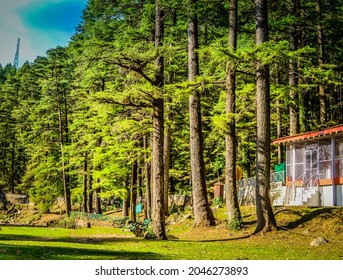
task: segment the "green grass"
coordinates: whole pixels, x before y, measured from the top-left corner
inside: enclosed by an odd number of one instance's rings
[[[251,236],[256,223],[253,213],[243,209],[244,219],[243,229],[236,231],[229,231],[224,223],[219,223],[215,228],[203,229],[192,229],[192,220],[188,220],[170,224],[167,227],[170,240],[166,241],[144,240],[125,230],[108,227],[97,227],[78,229],[70,229],[39,227],[20,227],[2,226],[0,232],[0,259],[5,260],[39,260],[43,259],[64,260],[80,260],[84,259],[95,260],[129,259],[166,260],[180,259],[195,260],[232,260],[239,259],[262,260],[285,260],[289,259],[302,260],[343,260],[343,228],[342,209],[306,209],[295,210],[291,209],[276,211],[276,216],[279,225],[289,229],[287,230],[280,230],[264,235]],[[325,236],[330,242],[317,247],[311,247],[310,242],[317,236]],[[225,211],[221,210],[216,214],[222,218]]]
[[[130,234],[108,228],[76,229],[77,230],[65,229],[14,227],[2,227],[0,235],[0,259],[32,259],[36,260],[45,259],[63,259],[67,260],[78,259],[149,259],[153,260],[162,259],[246,259],[343,259],[343,249],[342,244],[335,243],[314,247],[309,246],[310,238],[304,243],[304,238],[285,232],[274,233],[273,238],[260,236],[231,236],[231,239],[215,241],[172,240],[166,241],[159,241],[145,240],[134,237]]]

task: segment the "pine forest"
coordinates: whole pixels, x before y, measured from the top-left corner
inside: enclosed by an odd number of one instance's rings
[[[115,198],[120,199],[124,215],[136,220],[134,209],[139,198],[143,200],[146,217],[152,220],[153,232],[158,239],[166,239],[165,218],[169,214],[168,198],[170,194],[187,194],[192,197],[195,228],[216,225],[208,193],[212,182],[221,181],[225,186],[228,222],[242,222],[237,195],[237,167],[245,178],[256,176],[256,208],[258,219],[256,231],[269,231],[277,227],[269,198],[269,175],[274,166],[285,161],[285,147],[272,144],[273,139],[343,124],[342,60],[343,56],[343,0],[288,0],[284,1],[212,0],[119,0],[89,0],[83,12],[82,18],[67,46],[47,50],[46,54],[17,68],[10,64],[0,66],[0,192],[27,195],[43,213],[48,213],[58,198],[63,198],[67,216],[76,206],[85,212],[102,214],[104,205]]]

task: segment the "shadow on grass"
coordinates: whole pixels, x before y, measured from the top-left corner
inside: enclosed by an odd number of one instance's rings
[[[77,260],[86,259],[95,260],[99,259],[106,260],[118,259],[123,260],[151,260],[166,259],[166,257],[155,253],[147,252],[125,251],[116,251],[96,249],[78,248],[63,247],[42,245],[43,246],[31,245],[17,245],[1,244],[0,255],[0,259],[5,260]]]
[[[222,242],[233,241],[238,240],[247,239],[251,237],[250,233],[249,235],[242,236],[240,237],[236,237],[223,239],[219,239],[203,240],[199,240],[193,242],[201,243],[216,242]]]
[[[42,237],[30,235],[7,234],[0,234],[0,240],[26,241],[45,242],[61,242],[68,243],[91,244],[97,244],[114,242],[138,242],[140,239],[133,237],[77,237]]]
[[[325,214],[331,214],[332,212],[335,208],[331,208],[325,207],[327,208],[319,208],[311,211],[305,214],[302,214],[301,212],[288,209],[283,209],[279,211],[276,212],[275,215],[282,212],[284,213],[293,214],[294,214],[300,217],[296,221],[288,222],[285,226],[284,224],[283,228],[292,229],[294,229],[303,224],[309,221],[310,221],[320,215]]]

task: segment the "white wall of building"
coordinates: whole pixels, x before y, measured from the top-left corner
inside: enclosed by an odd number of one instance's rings
[[[343,187],[342,185],[338,185],[336,186],[337,202],[337,206],[343,206]]]
[[[333,206],[333,200],[334,202],[333,195],[333,187],[331,186],[325,186],[320,188],[322,188],[322,199],[321,197],[322,202],[322,206]]]

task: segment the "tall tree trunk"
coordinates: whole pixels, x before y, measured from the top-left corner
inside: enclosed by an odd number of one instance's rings
[[[297,66],[297,62],[295,58],[291,58],[289,64],[289,84],[290,106],[290,135],[299,134],[299,125],[298,104],[298,100],[297,87],[298,83]],[[297,35],[296,37],[297,32],[295,24],[291,24],[289,32],[289,43],[291,51],[297,51]],[[292,0],[291,2],[293,6],[292,9],[292,14],[294,17],[297,13],[297,0]]]
[[[14,194],[15,192],[15,142],[16,140],[15,133],[13,133],[12,140],[11,158],[11,179],[10,183],[11,189],[11,193]]]
[[[153,123],[152,152],[153,159],[152,164],[152,177],[153,199],[153,231],[157,239],[167,239],[165,228],[165,219],[164,196],[164,185],[163,187],[164,179],[163,159],[164,121],[164,102],[162,97],[158,97],[154,99],[153,118]],[[156,0],[155,37],[155,47],[157,51],[157,55],[155,61],[155,80],[159,91],[162,90],[164,83],[164,58],[160,52],[160,49],[163,44],[164,32],[164,13],[160,6],[159,0]],[[158,95],[162,94],[158,91]]]
[[[88,206],[87,204],[88,209],[88,213],[92,213],[93,211],[93,188],[92,190],[93,178],[91,174],[89,176],[89,183],[88,200]],[[90,171],[91,173],[92,166],[90,166]]]
[[[137,162],[135,159],[132,164],[131,176],[130,193],[130,220],[132,221],[136,221],[136,215],[135,210],[136,206],[137,194]]]
[[[57,101],[59,124],[59,134],[60,150],[61,154],[62,170],[63,181],[64,191],[65,202],[66,210],[66,214],[69,216],[71,209],[71,205],[69,183],[65,164],[64,143],[64,129],[62,115],[61,102],[61,98],[58,87],[57,85]]]
[[[168,205],[169,185],[169,176],[171,149],[171,131],[170,122],[172,117],[171,116],[171,108],[167,106],[166,118],[167,122],[165,131],[164,140],[164,206],[166,215],[168,215]],[[171,99],[169,99],[169,102],[171,102]]]
[[[225,139],[226,145],[226,157],[225,174],[226,196],[226,201],[228,224],[230,225],[232,222],[241,221],[241,215],[238,202],[236,180],[236,125],[235,116],[236,108],[235,104],[236,100],[236,69],[231,59],[227,62],[226,79],[226,104],[227,126],[227,131]],[[237,0],[230,0],[229,5],[229,26],[228,45],[234,52],[237,47]]]
[[[282,136],[282,104],[279,96],[277,96],[276,99],[276,105],[277,125],[277,138],[281,138]],[[278,164],[281,164],[283,161],[284,163],[283,148],[283,144],[279,144],[278,147]],[[281,84],[280,68],[278,64],[277,63],[276,70],[276,82],[277,86],[280,86]]]
[[[191,170],[193,197],[194,227],[198,227],[215,225],[215,219],[211,209],[210,208],[208,203],[205,174],[205,167],[203,155],[203,142],[201,113],[200,96],[199,90],[195,89],[189,99],[190,137],[190,146]],[[190,82],[194,82],[199,73],[198,48],[198,23],[196,11],[197,0],[189,0],[188,37],[188,78]]]
[[[83,177],[83,211],[86,212],[87,212],[88,205],[87,202],[87,198],[88,188],[87,184],[88,172],[88,156],[86,151],[84,154]]]
[[[97,214],[102,214],[101,205],[101,200],[100,196],[101,188],[99,187],[97,187],[95,191],[95,210]],[[99,184],[99,181],[98,182]]]
[[[151,219],[151,174],[150,169],[151,171],[151,165],[149,161],[147,159],[147,152],[144,153],[145,171],[145,184],[146,188],[145,195],[146,217],[147,219]],[[143,136],[143,146],[145,151],[147,151],[148,144],[147,143],[147,137],[145,136]]]
[[[276,223],[271,204],[269,195],[270,185],[270,95],[269,72],[269,66],[264,64],[260,61],[257,61],[256,69],[256,73],[257,115],[257,131],[256,174],[256,202],[257,226],[255,233],[262,231],[263,232],[269,231],[276,227]],[[256,43],[258,46],[268,41],[268,19],[267,0],[256,0]]]
[[[123,202],[122,216],[125,217],[129,217],[129,199],[124,199]]]
[[[299,97],[299,132],[304,134],[307,130],[307,123],[308,123],[306,119],[306,95],[306,91],[302,89],[301,85],[305,83],[305,82],[301,74],[302,73],[299,73],[298,78],[298,84],[300,89],[298,97]],[[304,47],[305,29],[306,28],[302,27],[299,33],[298,39],[298,43],[300,50]],[[303,8],[301,7],[300,0],[297,0],[298,10],[299,8],[300,13],[300,17],[303,18],[305,13]],[[298,60],[298,69],[303,69],[302,63],[301,60]]]
[[[322,24],[322,5],[321,0],[316,0],[316,10],[318,18],[317,21],[317,32],[318,54],[318,64],[321,68],[324,63],[324,40]],[[326,103],[325,88],[322,82],[319,86],[319,104],[320,108],[319,111],[320,122],[322,125],[326,123],[327,118],[326,117]]]

